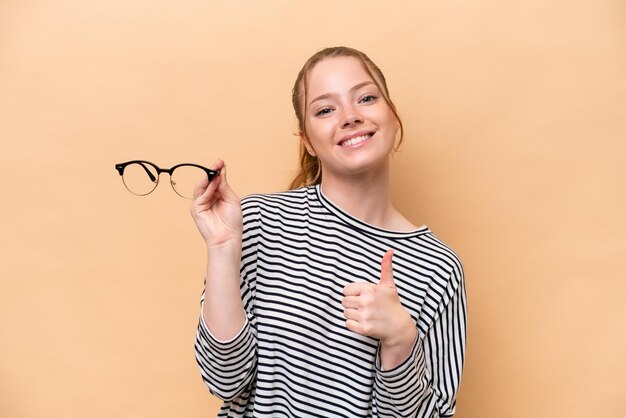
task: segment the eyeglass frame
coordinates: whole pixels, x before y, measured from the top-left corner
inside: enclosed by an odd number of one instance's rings
[[[153,192],[158,186],[161,173],[167,173],[170,177],[170,184],[177,195],[186,199],[193,199],[196,197],[188,197],[184,196],[177,191],[172,182],[172,176],[176,168],[183,166],[191,166],[202,169],[207,175],[208,181],[211,182],[215,177],[219,175],[220,170],[213,170],[197,164],[191,163],[184,163],[178,164],[170,168],[161,168],[154,163],[146,160],[133,160],[122,163],[115,164],[115,168],[119,173],[125,186],[128,191],[137,196],[145,196]],[[151,181],[156,183],[154,187],[148,192],[144,194],[139,194],[132,191],[126,184],[124,180],[124,169],[131,164],[137,164],[141,165],[148,175]],[[153,167],[157,171],[157,176],[155,179],[153,174],[144,164],[144,163]]]

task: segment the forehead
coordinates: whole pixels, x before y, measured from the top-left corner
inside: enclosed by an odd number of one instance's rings
[[[348,90],[355,85],[367,81],[374,81],[365,69],[359,59],[354,57],[334,57],[332,58],[327,58],[316,64],[310,71],[307,78],[308,84],[308,93],[311,97],[317,94],[323,94],[335,92],[340,93]]]

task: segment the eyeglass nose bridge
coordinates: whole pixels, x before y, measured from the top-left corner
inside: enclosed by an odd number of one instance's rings
[[[163,168],[157,167],[157,175],[155,188],[155,190],[158,185],[160,179],[160,175],[163,173],[167,174],[169,177],[169,181],[170,185],[175,193],[184,198],[188,198],[184,196],[176,189],[176,183],[173,177],[174,170],[179,166],[175,166],[171,168]]]
[[[165,173],[171,176],[173,172],[176,167],[174,167],[172,168],[166,169],[162,168],[158,168],[157,172],[158,174]]]
[[[160,179],[160,175],[163,173],[168,174],[168,175],[170,179],[170,183],[173,187],[175,183],[172,177],[174,170],[179,166],[175,166],[171,168],[161,168],[155,165],[154,164],[154,169],[155,167],[157,172],[157,176],[155,179],[152,173],[146,167],[142,165],[142,166],[151,179],[151,181],[155,182],[155,186],[159,186],[158,185]]]

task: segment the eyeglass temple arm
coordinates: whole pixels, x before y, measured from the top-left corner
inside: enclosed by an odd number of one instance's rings
[[[146,166],[144,163],[140,162],[138,163],[141,165],[148,175],[151,181],[154,182],[156,181],[156,178]]]

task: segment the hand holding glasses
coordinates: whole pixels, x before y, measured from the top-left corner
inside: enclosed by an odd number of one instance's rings
[[[144,196],[152,192],[158,186],[160,173],[165,173],[169,174],[172,187],[177,194],[183,198],[192,199],[197,197],[201,194],[194,195],[194,188],[201,180],[205,180],[207,184],[215,177],[219,174],[219,170],[212,170],[196,164],[190,164],[186,163],[176,165],[168,169],[163,169],[151,162],[143,160],[134,160],[117,164],[114,166],[120,175],[126,188],[132,193],[139,196]]]

